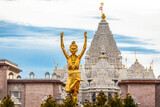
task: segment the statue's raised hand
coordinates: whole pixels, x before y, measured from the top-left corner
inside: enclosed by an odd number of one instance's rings
[[[61,34],[60,32],[61,38],[61,46],[64,47],[63,38],[64,32],[62,32]]]
[[[61,38],[63,38],[64,32],[62,32],[61,34],[60,32]]]
[[[87,32],[84,32],[84,35],[86,39],[87,37]]]

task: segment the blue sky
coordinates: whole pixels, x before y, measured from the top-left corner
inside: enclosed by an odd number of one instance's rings
[[[83,33],[86,31],[88,32],[88,48],[100,21],[100,12],[98,9],[100,5],[100,1],[91,2],[91,0],[85,1],[75,1],[71,0],[67,1],[43,0],[16,0],[10,1],[2,0],[0,3],[0,12],[0,59],[7,59],[19,65],[19,68],[23,70],[21,74],[23,78],[30,77],[27,75],[31,72],[35,72],[37,78],[41,78],[44,77],[45,72],[53,72],[53,64],[54,59],[59,68],[61,68],[67,63],[60,47],[60,33],[64,31],[64,40],[67,51],[71,42],[71,41],[75,40],[79,47],[79,51],[81,51],[83,45],[84,39]],[[149,67],[151,61],[154,59],[154,74],[159,75],[159,64],[160,44],[159,45],[160,36],[159,38],[160,33],[158,28],[160,28],[159,13],[160,7],[157,5],[158,1],[156,0],[154,2],[150,0],[144,5],[141,1],[138,5],[136,1],[131,0],[131,2],[137,6],[136,8],[130,4],[130,2],[123,0],[118,1],[112,0],[107,0],[109,1],[104,1],[105,5],[104,6],[107,18],[106,18],[109,23],[112,32],[123,57],[123,63],[125,64],[124,58],[128,58],[128,67],[134,62],[134,49],[138,50],[137,51],[137,57],[142,64],[146,67]],[[82,66],[84,63],[84,55],[81,62]],[[114,4],[118,2],[122,5]],[[125,1],[127,5],[123,5]],[[90,5],[90,8],[87,6]]]
[[[53,69],[53,67],[58,63],[58,67],[62,68],[66,63],[65,57],[64,56],[61,50],[59,40],[60,35],[59,34],[64,31],[65,32],[64,36],[67,37],[75,36],[83,39],[83,32],[86,30],[80,29],[65,28],[45,27],[38,27],[32,26],[13,23],[8,22],[4,21],[0,21],[0,44],[1,52],[0,50],[1,55],[0,55],[2,59],[7,59],[19,65],[19,68],[23,70],[23,73],[21,73],[24,78],[27,77],[30,72],[35,72],[38,78],[39,78],[43,77],[44,73],[48,72],[52,73]],[[132,45],[137,44],[141,45],[145,45],[148,44],[143,41],[140,41],[135,38],[127,36],[116,34],[114,34],[114,37],[117,43],[127,43]],[[136,47],[119,47],[120,50],[123,51],[134,53],[134,49],[137,49],[137,53],[148,54],[159,54],[160,52],[156,50]],[[40,38],[45,41],[50,40],[50,42],[54,42],[56,37],[56,40],[58,44],[54,45],[46,45],[45,42],[39,43],[37,43]],[[88,34],[88,40],[92,40],[95,31],[91,30],[87,30]],[[82,66],[84,63],[84,58],[82,61]],[[53,63],[55,59],[55,65]],[[29,41],[32,40],[32,42]],[[31,39],[26,39],[29,38]],[[9,42],[6,41],[8,40]]]

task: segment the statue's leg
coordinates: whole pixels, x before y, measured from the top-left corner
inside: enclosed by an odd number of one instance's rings
[[[71,86],[70,85],[70,90],[73,90],[75,88],[76,84],[78,81],[79,80],[75,80]]]
[[[75,80],[71,86],[70,85],[70,90],[73,90],[76,86],[78,82],[80,85],[80,81],[85,81],[81,79],[75,79]]]
[[[79,93],[80,82],[81,81],[77,82],[76,89],[77,89],[77,93]]]
[[[68,93],[72,92],[71,91],[70,87],[71,81],[70,83],[70,78],[68,78],[66,85],[65,91]]]
[[[76,84],[74,91],[74,99],[77,103],[77,97],[79,90],[80,82],[79,80]]]

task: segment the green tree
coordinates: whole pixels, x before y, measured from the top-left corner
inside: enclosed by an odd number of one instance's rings
[[[96,102],[95,100],[94,105],[96,105],[98,107],[107,107],[108,106],[107,103],[107,97],[102,90],[101,90],[96,98]]]
[[[86,105],[84,102],[83,107],[91,107],[92,106],[88,100],[84,100],[86,101]]]
[[[58,106],[55,99],[54,101],[53,98],[50,94],[46,100],[42,102],[41,107],[58,107]]]
[[[77,104],[72,95],[68,95],[70,96],[66,97],[66,99],[64,100],[62,105],[59,106],[64,107],[76,107]]]
[[[15,107],[14,104],[14,102],[12,101],[10,96],[8,94],[7,97],[4,97],[0,105],[0,107]]]
[[[128,93],[124,99],[124,107],[138,107],[135,103],[133,99],[129,93]]]
[[[118,93],[115,93],[114,97],[111,98],[108,103],[109,107],[123,107],[122,100],[119,96]]]

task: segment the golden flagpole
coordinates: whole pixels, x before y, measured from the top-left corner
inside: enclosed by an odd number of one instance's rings
[[[103,7],[104,3],[102,1],[101,5],[102,9],[101,12],[101,16],[103,13]]]
[[[126,63],[126,69],[127,67],[127,58],[125,59]]]
[[[135,51],[135,61],[137,61],[136,56],[136,48]]]

